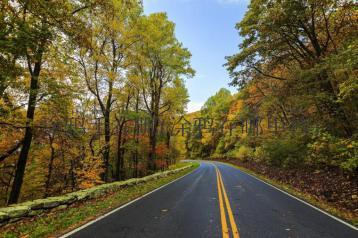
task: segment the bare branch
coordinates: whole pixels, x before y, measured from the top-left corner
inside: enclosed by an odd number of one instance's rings
[[[5,159],[11,155],[22,146],[23,142],[23,140],[20,141],[4,153],[1,155],[0,156],[0,162],[4,161]]]

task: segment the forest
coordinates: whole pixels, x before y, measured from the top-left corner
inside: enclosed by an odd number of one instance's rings
[[[0,237],[299,237],[355,237],[358,229],[358,4],[356,0],[176,0],[157,0],[150,3],[145,0],[0,0]]]
[[[144,16],[142,2],[135,0],[71,0],[57,1],[35,0],[1,0],[0,6],[0,205],[6,205],[34,199],[57,195],[107,182],[118,181],[134,177],[140,177],[167,168],[177,160],[179,153],[173,135],[175,121],[184,114],[188,98],[188,93],[184,83],[185,79],[193,76],[195,72],[190,65],[191,54],[175,36],[175,24],[168,20],[166,13],[156,13]]]
[[[223,88],[208,99],[200,111],[188,114],[185,110],[190,99],[184,81],[196,74],[191,65],[191,52],[175,37],[175,23],[170,21],[165,13],[143,14],[143,2],[135,0],[69,0],[57,1],[35,0],[2,0],[0,7],[0,205],[8,205],[24,201],[58,195],[109,182],[144,176],[169,167],[181,158],[223,160],[242,165],[290,184],[351,211],[358,211],[358,97],[358,25],[357,4],[350,0],[322,0],[278,1],[252,0],[243,19],[235,25],[240,37],[238,53],[227,57],[225,66],[231,77],[231,86],[238,90],[235,94]]]
[[[201,111],[187,116],[192,120],[196,118],[207,119],[207,123],[212,124],[210,128],[205,128],[204,124],[192,128],[186,137],[187,156],[194,158],[210,158],[233,162],[288,184],[292,184],[327,201],[337,202],[338,206],[357,212],[358,206],[357,196],[358,190],[358,139],[357,129],[358,123],[358,16],[357,5],[352,1],[325,0],[319,1],[277,1],[255,0],[250,3],[249,8],[241,22],[237,23],[236,27],[243,40],[240,44],[238,53],[227,57],[226,67],[232,78],[232,85],[240,89],[233,96],[228,89],[222,89],[207,100]]]

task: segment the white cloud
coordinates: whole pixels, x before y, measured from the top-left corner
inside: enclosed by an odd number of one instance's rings
[[[199,111],[204,104],[203,102],[196,102],[190,101],[188,104],[188,113]]]

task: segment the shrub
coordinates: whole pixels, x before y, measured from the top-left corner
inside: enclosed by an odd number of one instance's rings
[[[244,162],[248,160],[254,156],[253,149],[244,145],[241,145],[239,148],[229,152],[227,155],[230,157],[233,157],[238,159]]]
[[[225,149],[225,142],[223,138],[221,138],[218,143],[216,147],[215,154],[223,154],[223,153]]]
[[[266,158],[267,162],[273,166],[286,167],[292,167],[299,166],[304,164],[306,155],[307,147],[306,148],[307,139],[303,133],[297,132],[285,132],[280,135],[273,138],[268,138],[264,140],[262,145],[263,153],[263,157]]]
[[[256,147],[254,153],[254,159],[259,162],[260,161],[265,161],[266,155],[265,157],[265,152],[263,148],[264,147],[258,146],[260,147]]]
[[[354,138],[339,138],[334,136],[327,132],[318,129],[311,131],[311,138],[312,142],[308,146],[308,161],[312,164],[323,166],[331,166],[340,167],[345,170],[352,171],[357,170],[358,166],[358,142]]]

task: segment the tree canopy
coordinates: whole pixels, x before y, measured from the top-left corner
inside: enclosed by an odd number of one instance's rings
[[[175,24],[169,21],[165,13],[143,14],[142,2],[135,0],[122,0],[104,1],[100,0],[52,1],[39,0],[31,1],[6,1],[0,3],[0,143],[0,197],[2,205],[45,196],[54,195],[107,182],[145,175],[169,166],[176,161],[176,144],[171,140],[174,122],[187,110],[188,94],[183,81],[195,74],[190,65],[190,53],[175,36]]]

